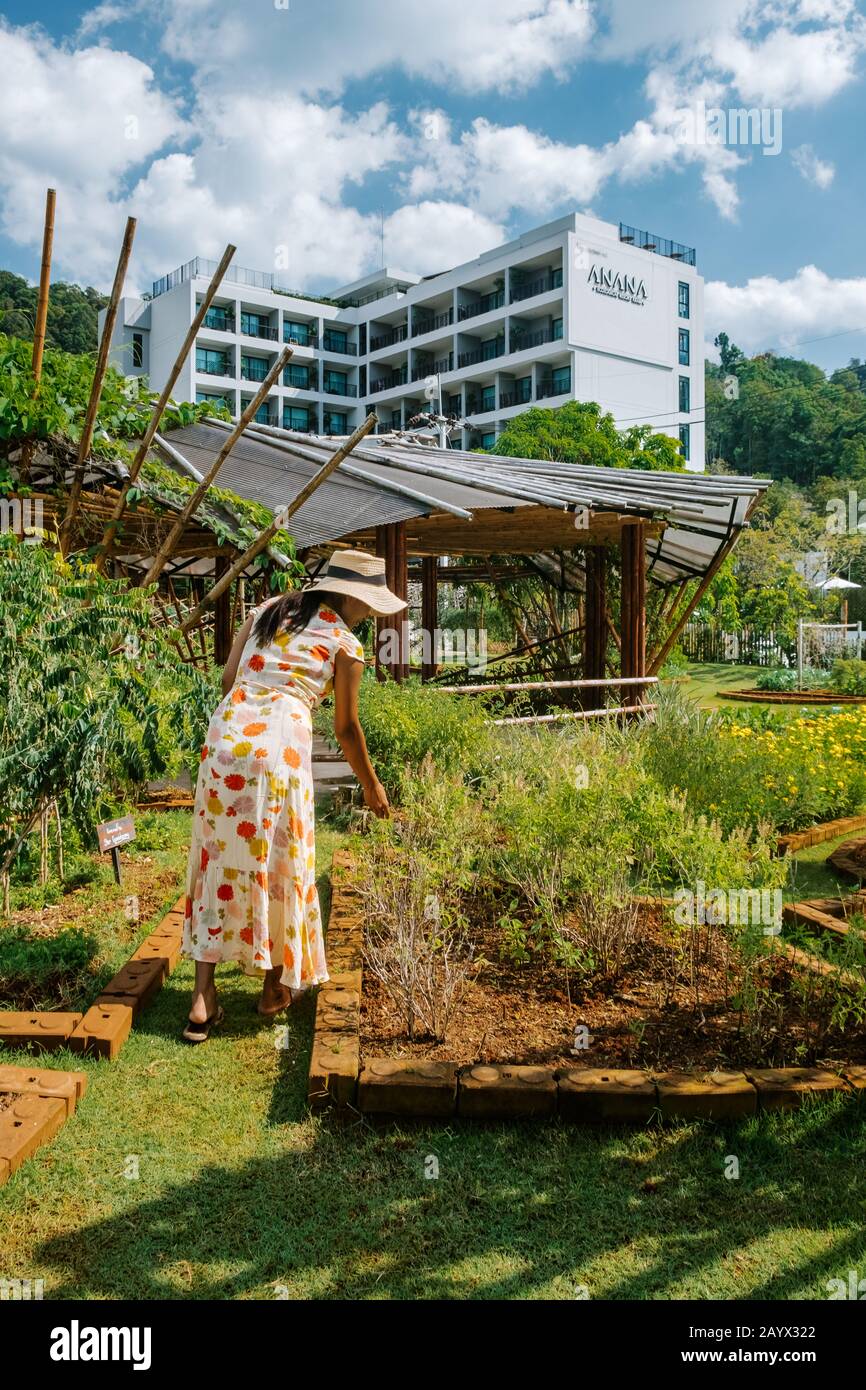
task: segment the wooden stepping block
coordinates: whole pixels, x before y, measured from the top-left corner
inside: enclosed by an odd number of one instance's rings
[[[34,1094],[23,1094],[6,1097],[10,1102],[0,1109],[0,1167],[8,1178],[42,1144],[53,1138],[67,1117],[67,1106],[63,1099],[56,1097],[45,1097]]]
[[[87,1087],[87,1074],[80,1071],[69,1072],[49,1069],[27,1068],[0,1064],[0,1092],[14,1092],[20,1094],[32,1094],[48,1098],[56,1098],[64,1101],[67,1116],[74,1113],[77,1102],[85,1094]]]
[[[181,952],[181,941],[180,937],[152,934],[143,941],[132,955],[131,961],[154,961],[160,964],[162,970],[163,978],[169,976],[177,965]]]
[[[792,904],[784,904],[782,913],[783,921],[789,924],[801,925],[814,930],[831,932],[838,935],[846,935],[849,929],[842,920],[806,902],[800,902]]]
[[[585,1068],[575,1068],[558,1074],[558,1109],[563,1118],[578,1122],[647,1122],[658,1105],[656,1084],[645,1072],[632,1070]]]
[[[124,965],[102,990],[102,996],[111,996],[120,995],[137,1000],[135,1016],[147,1005],[162,986],[165,976],[164,961],[160,958],[148,960],[142,960],[133,958]]]
[[[23,1012],[5,1011],[0,1013],[0,1041],[10,1046],[35,1045],[39,1050],[52,1051],[64,1046],[82,1017],[81,1012]]]
[[[866,1066],[853,1064],[843,1069],[843,1075],[845,1079],[855,1090],[860,1091],[866,1090]]]
[[[848,1091],[848,1087],[843,1078],[835,1073],[819,1069],[805,1068],[782,1068],[778,1069],[747,1069],[745,1074],[757,1089],[759,1110],[791,1109],[799,1107],[807,1095],[837,1090]]]
[[[358,1075],[360,1067],[360,1046],[357,1034],[341,1032],[315,1032],[309,1071],[308,1100],[313,1110],[319,1110],[333,1104],[340,1106],[354,1105],[356,1099]]]
[[[336,987],[330,982],[320,990],[317,1000],[315,1026],[317,1031],[351,1031],[358,1032],[360,1025],[360,996],[358,991]]]
[[[659,1096],[659,1107],[664,1118],[705,1119],[733,1119],[755,1114],[757,1107],[757,1091],[744,1073],[716,1071],[704,1074],[681,1071],[670,1071],[653,1075]]]
[[[557,1088],[553,1069],[535,1066],[478,1065],[459,1075],[457,1110],[461,1116],[479,1118],[505,1118],[513,1116],[533,1116],[553,1114],[556,1108]]]
[[[861,838],[848,841],[837,847],[828,857],[826,863],[838,872],[862,882],[866,881],[866,838]]]
[[[455,1113],[457,1092],[457,1065],[452,1063],[427,1060],[397,1059],[371,1059],[360,1075],[358,1086],[358,1103],[361,1110],[368,1113],[438,1117],[451,1115]]]
[[[113,1060],[117,1057],[131,1030],[134,1010],[131,1003],[119,1002],[116,996],[104,997],[89,1009],[69,1039],[69,1047],[73,1051]]]

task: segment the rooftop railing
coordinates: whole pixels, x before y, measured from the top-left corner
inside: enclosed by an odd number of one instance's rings
[[[696,266],[696,256],[695,249],[640,229],[619,223],[619,237],[620,241],[644,250],[653,252],[691,266]]]

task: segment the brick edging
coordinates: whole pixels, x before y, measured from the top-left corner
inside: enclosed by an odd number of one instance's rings
[[[128,1037],[134,1021],[154,997],[177,964],[181,949],[185,899],[183,895],[137,947],[130,958],[103,988],[92,1005],[84,1014],[58,1011],[0,1011],[0,1040],[11,1046],[33,1046],[44,1052],[66,1047],[75,1052],[115,1060]]]
[[[802,849],[837,838],[850,831],[866,829],[866,815],[858,815],[834,820],[818,824],[803,830],[779,836],[776,842],[776,851],[780,855],[797,852]]]
[[[502,1119],[558,1116],[579,1123],[610,1121],[644,1123],[654,1119],[733,1119],[771,1110],[796,1108],[808,1095],[839,1091],[851,1095],[866,1090],[866,1065],[843,1065],[839,1072],[818,1068],[747,1068],[732,1071],[640,1070],[506,1064],[460,1065],[451,1061],[370,1057],[360,1066],[360,1004],[362,981],[363,922],[359,909],[359,895],[351,884],[352,852],[342,849],[334,854],[327,950],[332,979],[318,994],[307,1097],[313,1110],[355,1111],[371,1116],[429,1119],[456,1118]]]
[[[42,1145],[52,1139],[66,1120],[74,1113],[77,1103],[87,1089],[87,1075],[82,1072],[66,1072],[13,1066],[0,1063],[0,1092],[14,1096],[12,1103],[0,1112],[0,1186]]]

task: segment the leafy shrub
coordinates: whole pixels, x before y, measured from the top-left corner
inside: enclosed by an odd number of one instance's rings
[[[828,677],[826,672],[805,668],[800,678],[796,667],[789,668],[781,667],[762,671],[755,681],[755,689],[771,692],[790,692],[801,690],[825,689],[828,685]]]
[[[830,681],[833,689],[840,693],[858,695],[866,695],[866,661],[855,659],[837,659],[833,666]]]
[[[469,774],[483,761],[490,734],[483,705],[477,696],[459,696],[442,692],[415,679],[401,684],[391,681],[380,682],[369,674],[362,680],[359,698],[359,713],[369,752],[378,776],[390,794],[398,796],[406,773],[419,768],[428,753],[434,757],[438,768],[445,772],[457,771]]]

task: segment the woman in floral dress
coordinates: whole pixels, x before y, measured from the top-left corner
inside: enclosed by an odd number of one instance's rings
[[[363,665],[363,648],[351,629],[371,614],[388,615],[406,607],[385,585],[385,561],[357,551],[335,552],[324,575],[302,591],[281,596],[252,611],[237,637],[223,675],[224,697],[210,721],[197,781],[192,842],[188,868],[183,951],[196,962],[193,1001],[183,1038],[189,1043],[202,1043],[224,1015],[215,995],[215,965],[236,960],[247,973],[263,973],[263,992],[257,1008],[263,1017],[274,1017],[301,992],[328,979],[315,872],[314,792],[311,766],[312,710],[333,690],[335,735],[362,788],[367,806],[378,816],[388,816],[388,800],[369,760],[356,706]]]

